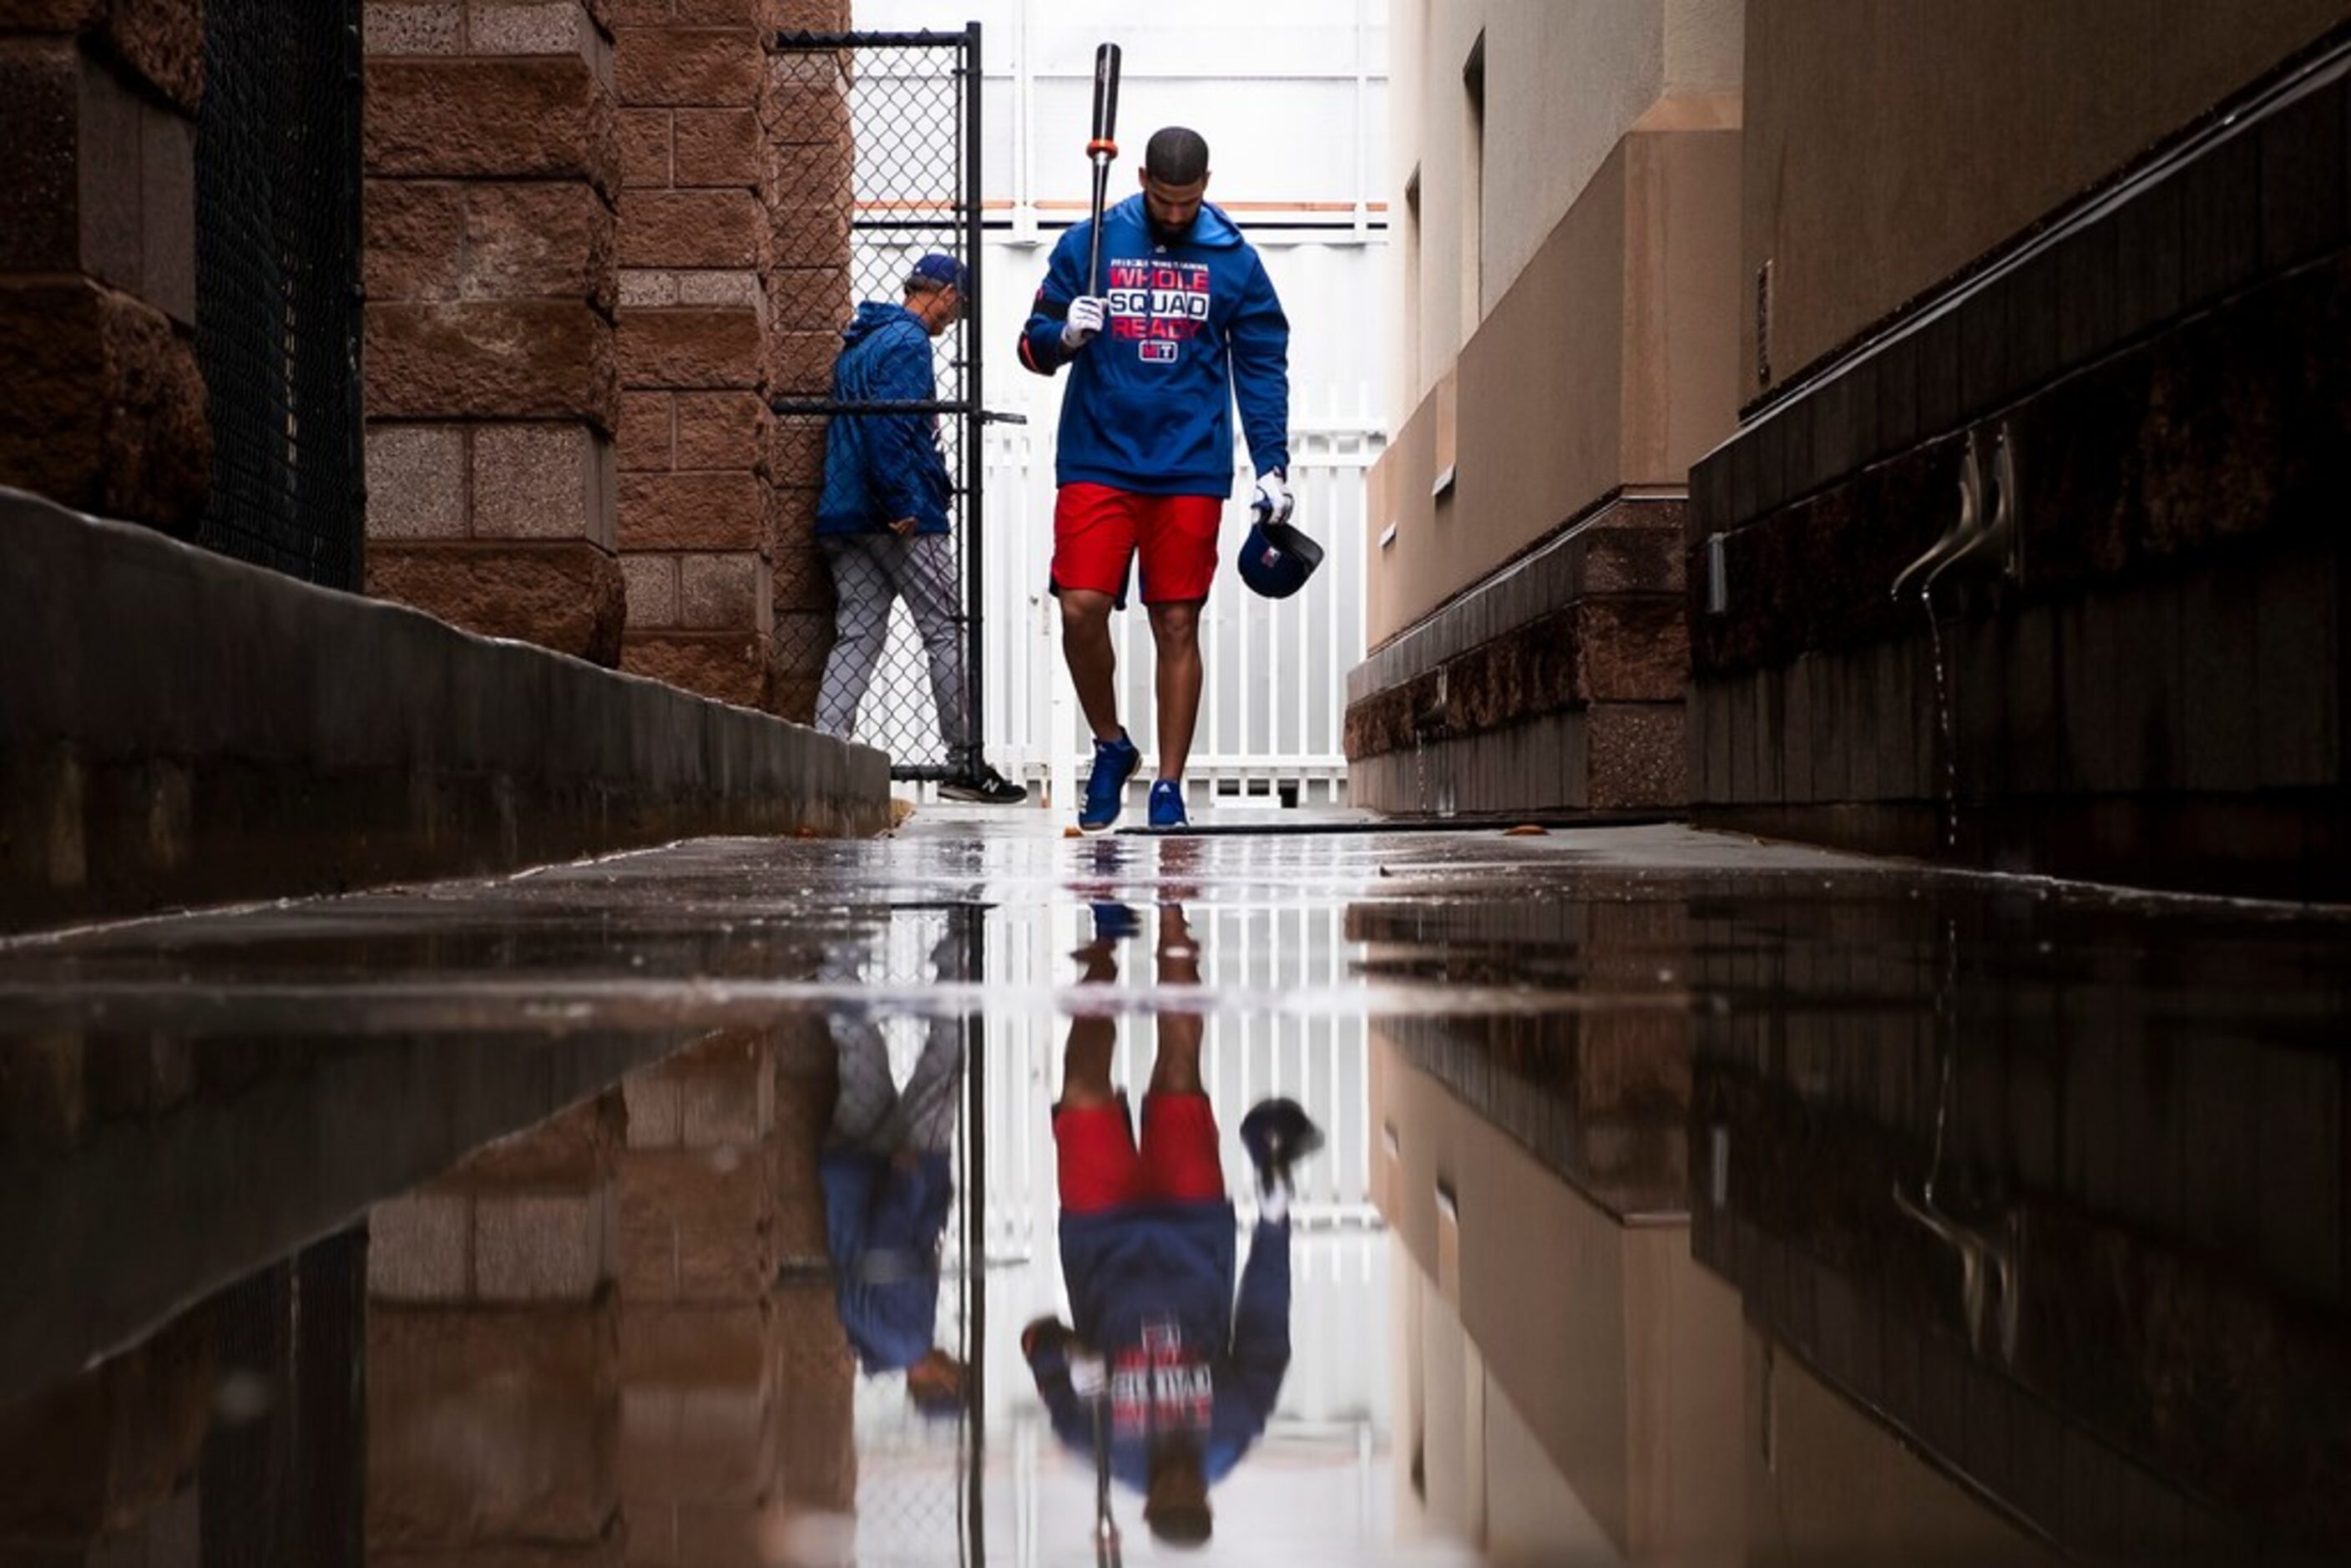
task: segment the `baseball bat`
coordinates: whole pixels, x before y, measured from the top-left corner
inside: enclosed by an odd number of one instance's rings
[[[1098,1568],[1122,1568],[1121,1538],[1112,1510],[1111,1496],[1111,1461],[1108,1436],[1104,1429],[1107,1393],[1092,1400],[1092,1427],[1097,1472],[1097,1519],[1095,1539]]]
[[[1087,153],[1092,164],[1092,219],[1086,292],[1090,296],[1099,295],[1102,219],[1105,202],[1109,169],[1117,155],[1115,131],[1121,59],[1121,46],[1106,42],[1098,47],[1095,62],[1092,126]]]

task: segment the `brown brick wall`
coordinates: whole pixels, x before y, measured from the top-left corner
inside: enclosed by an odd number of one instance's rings
[[[104,7],[86,0],[0,0],[0,483],[43,493],[69,507],[179,529],[192,526],[205,499],[211,455],[204,383],[194,358],[194,110],[202,87],[202,16],[198,0],[149,0]]]
[[[626,604],[614,531],[619,490],[614,438],[621,421],[617,214],[622,152],[609,5],[575,0],[376,0],[367,6],[366,223],[369,592],[415,605],[468,630],[531,642],[610,666],[619,664]]]
[[[773,284],[781,268],[824,267],[846,275],[846,208],[817,225],[779,225],[768,174],[778,97],[763,37],[778,27],[846,27],[847,4],[787,5],[778,0],[620,0],[615,10],[621,198],[618,368],[622,392],[618,532],[629,601],[624,667],[721,698],[807,720],[822,646],[780,651],[773,609],[778,574],[804,578],[812,557],[813,494],[804,476],[781,474],[769,463],[775,424],[766,400],[786,387],[778,376],[810,353],[785,347],[793,334],[820,335],[823,364],[847,302],[811,319],[778,320]],[[846,169],[845,114],[842,133],[820,151]],[[839,78],[810,90],[842,108]]]

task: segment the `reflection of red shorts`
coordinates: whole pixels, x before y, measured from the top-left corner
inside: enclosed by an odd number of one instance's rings
[[[1055,547],[1050,570],[1052,588],[1092,591],[1110,595],[1123,606],[1129,564],[1139,556],[1143,603],[1200,601],[1207,597],[1217,567],[1217,543],[1224,502],[1215,496],[1140,495],[1083,481],[1063,486],[1058,492],[1054,519]]]
[[[1138,1153],[1124,1103],[1079,1109],[1056,1109],[1053,1119],[1061,1202],[1065,1212],[1095,1212],[1140,1202],[1176,1200],[1219,1201],[1225,1197],[1217,1130],[1207,1095],[1154,1093],[1144,1099],[1142,1139]]]

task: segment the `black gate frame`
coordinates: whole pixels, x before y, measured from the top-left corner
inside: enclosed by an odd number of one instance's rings
[[[826,397],[778,396],[769,405],[776,415],[845,417],[917,413],[952,417],[961,423],[959,517],[953,519],[961,567],[964,697],[975,764],[983,752],[985,733],[983,695],[984,425],[990,421],[980,406],[986,333],[981,310],[984,226],[980,180],[982,77],[980,23],[972,20],[960,32],[785,31],[770,39],[770,48],[780,53],[820,53],[832,51],[955,49],[962,124],[954,214],[960,222],[960,256],[968,281],[957,329],[963,396],[950,399],[843,403]],[[940,222],[852,213],[849,227],[853,247],[858,235],[939,229]],[[902,780],[943,780],[961,771],[952,755],[941,765],[904,762],[893,753],[891,777]]]

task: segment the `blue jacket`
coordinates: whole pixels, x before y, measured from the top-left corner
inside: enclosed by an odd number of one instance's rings
[[[950,482],[931,414],[842,414],[831,417],[827,432],[823,486],[818,507],[817,531],[820,535],[886,531],[888,523],[912,515],[921,533],[946,533]],[[844,345],[835,362],[831,392],[837,402],[932,401],[936,396],[932,341],[919,317],[901,304],[867,301],[843,332]]]
[[[834,1269],[838,1315],[864,1371],[871,1374],[910,1367],[934,1347],[940,1279],[936,1249],[950,1207],[953,1180],[946,1154],[923,1153],[910,1170],[896,1168],[890,1156],[852,1148],[835,1148],[820,1155],[819,1167],[825,1205],[828,1252]]]
[[[1288,467],[1288,322],[1258,254],[1219,208],[1203,204],[1189,236],[1172,246],[1155,246],[1140,193],[1103,213],[1101,289],[1109,308],[1105,330],[1075,353],[1064,348],[1060,337],[1070,302],[1083,292],[1092,221],[1071,226],[1057,244],[1019,345],[1022,363],[1041,375],[1073,365],[1058,430],[1057,480],[1063,485],[1086,481],[1144,494],[1228,496],[1233,486],[1232,409],[1236,395],[1253,466],[1260,473]]]
[[[1143,1205],[1061,1219],[1061,1249],[1077,1339],[1105,1358],[1110,1375],[1108,1426],[1113,1474],[1137,1490],[1147,1490],[1152,1434],[1187,1430],[1200,1446],[1207,1479],[1219,1480],[1262,1432],[1274,1409],[1290,1359],[1290,1260],[1288,1225],[1258,1224],[1235,1305],[1236,1219],[1229,1202]],[[1067,1346],[1040,1336],[1029,1355],[1031,1371],[1057,1436],[1092,1461],[1094,1410],[1070,1385]]]

